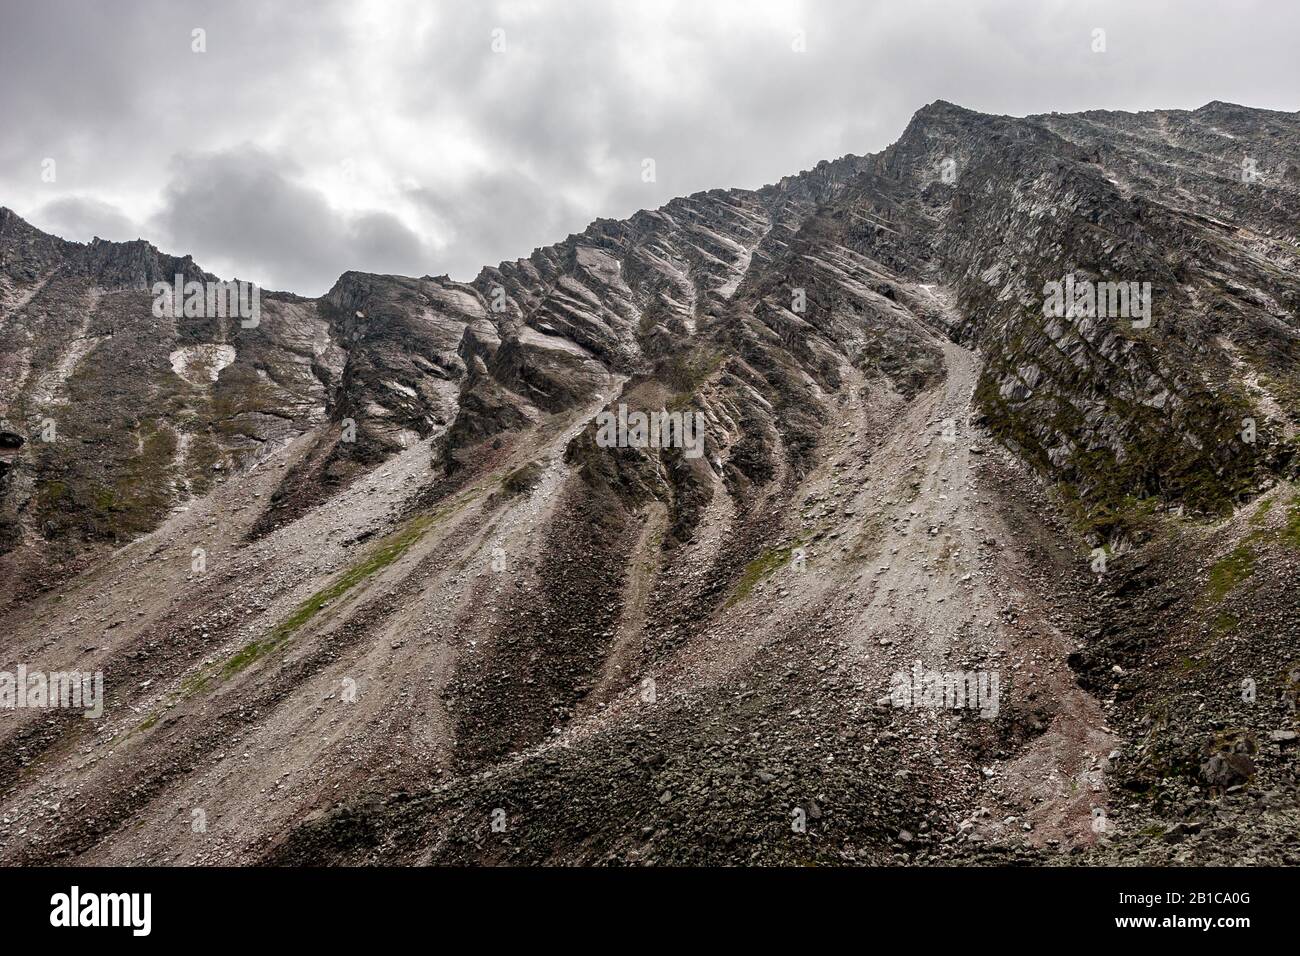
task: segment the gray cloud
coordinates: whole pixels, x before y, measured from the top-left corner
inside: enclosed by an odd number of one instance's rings
[[[1000,113],[1200,106],[1212,98],[1296,110],[1300,63],[1292,48],[1300,10],[1267,0],[1240,0],[1229,14],[1210,0],[1026,0],[870,2],[863,0],[730,0],[624,3],[590,0],[463,2],[323,0],[308,9],[249,0],[204,3],[197,0],[45,0],[0,8],[0,202],[69,239],[143,222],[149,240],[176,253],[191,252],[208,269],[310,294],[322,292],[345,268],[471,276],[481,265],[521,256],[602,216],[621,217],[679,195],[717,186],[756,187],[845,152],[873,152],[895,139],[914,110],[937,98]],[[56,183],[39,178],[46,156],[59,162]],[[641,182],[641,160],[656,160],[657,181]],[[1106,30],[1107,52],[1091,52],[1092,30]],[[206,53],[191,51],[194,29],[205,30]]]
[[[592,217],[587,210],[566,199],[547,183],[516,170],[507,170],[473,178],[454,190],[441,193],[417,186],[410,191],[411,198],[432,216],[441,233],[453,236],[473,236],[475,241],[463,246],[454,243],[437,255],[438,271],[460,276],[474,275],[484,264],[500,261],[512,254],[486,260],[482,259],[482,249],[512,249],[516,257],[537,248],[563,239],[567,234],[583,227]]]
[[[60,235],[97,237],[118,242],[129,241],[144,237],[144,230],[114,205],[93,197],[65,196],[51,201],[35,212],[34,217],[44,223],[48,229]]]
[[[323,277],[334,278],[347,269],[423,275],[430,258],[421,239],[390,212],[372,211],[352,214],[335,210],[324,193],[294,181],[300,171],[293,165],[251,145],[224,152],[177,156],[172,163],[173,175],[164,190],[165,205],[150,223],[180,252],[192,253],[198,262],[223,265],[266,287],[318,288]]]

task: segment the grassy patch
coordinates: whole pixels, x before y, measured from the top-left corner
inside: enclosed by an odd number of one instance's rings
[[[51,477],[36,483],[33,512],[39,524],[50,521],[55,527],[91,539],[117,542],[131,539],[151,530],[165,517],[171,505],[172,460],[176,441],[170,430],[149,419],[130,432],[124,432],[96,449],[100,457],[78,456],[65,448],[48,450],[41,463],[42,471]]]
[[[698,349],[683,353],[676,353],[664,363],[661,369],[661,376],[666,385],[676,393],[675,405],[689,400],[723,363],[725,356],[721,351]]]
[[[291,615],[260,639],[250,643],[226,661],[220,668],[220,677],[225,678],[237,674],[281,645],[310,620],[329,602],[342,596],[358,584],[394,562],[419,540],[439,515],[425,515],[412,520],[402,529],[385,539],[362,561],[347,570],[327,587],[315,593],[300,604]]]
[[[294,634],[315,617],[326,604],[345,595],[356,586],[399,559],[435,524],[478,496],[482,489],[471,489],[435,512],[415,517],[398,530],[384,539],[359,562],[340,574],[334,581],[299,604],[290,615],[259,639],[251,642],[220,664],[206,667],[182,680],[180,687],[180,698],[188,697],[217,682],[239,673],[286,643]],[[144,730],[156,723],[160,714],[154,714],[132,732]],[[173,699],[163,703],[164,711],[179,701]]]
[[[1108,541],[1120,536],[1144,537],[1154,529],[1159,501],[1155,498],[1138,498],[1132,495],[1124,495],[1108,501],[1088,502],[1073,485],[1063,483],[1057,486],[1062,493],[1065,509],[1077,532],[1086,540]]]
[[[1286,523],[1281,532],[1281,536],[1284,542],[1295,548],[1300,548],[1300,496],[1297,496],[1292,502],[1288,510]]]
[[[1262,501],[1250,518],[1248,523],[1252,526],[1257,526],[1263,523],[1271,509],[1274,500],[1270,498]]]
[[[725,605],[730,607],[747,597],[759,582],[790,562],[794,550],[791,546],[766,550],[746,566],[741,575],[734,592]]]
[[[1247,544],[1241,544],[1211,568],[1207,595],[1211,601],[1216,603],[1220,601],[1239,584],[1249,578],[1255,570],[1256,556],[1254,549]]]
[[[1089,439],[1097,425],[1084,419],[1083,413],[1061,397],[1035,396],[1032,402],[1009,402],[1001,397],[1002,378],[1013,375],[1019,360],[1015,341],[1001,363],[990,364],[982,374],[975,395],[977,405],[986,413],[993,436],[1059,484],[1075,527],[1090,540],[1145,537],[1155,525],[1155,510],[1183,504],[1195,515],[1221,518],[1231,513],[1234,503],[1249,495],[1261,462],[1259,451],[1249,448],[1223,461],[1212,450],[1239,446],[1234,426],[1249,409],[1238,395],[1217,395],[1197,387],[1184,397],[1183,422],[1176,428],[1171,427],[1167,412],[1115,397],[1107,402],[1105,417],[1125,423],[1118,446],[1097,447]],[[1063,462],[1050,456],[1047,448],[1061,435],[1084,438]]]
[[[1220,635],[1224,635],[1234,632],[1239,626],[1240,622],[1238,617],[1234,614],[1225,611],[1220,613],[1215,617],[1213,626],[1216,633]]]

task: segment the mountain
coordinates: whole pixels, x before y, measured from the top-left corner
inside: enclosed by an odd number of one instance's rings
[[[0,608],[7,625],[0,670],[103,672],[103,717],[62,708],[0,710],[0,860],[11,863],[824,863],[1083,862],[1299,863],[1295,707],[1300,690],[1300,519],[1295,432],[1300,401],[1300,116],[1214,102],[1194,111],[987,116],[940,101],[920,109],[896,143],[877,155],[836,159],[758,190],[709,190],[587,230],[469,281],[347,273],[320,299],[262,291],[257,318],[157,308],[156,283],[219,281],[192,262],[137,243],[66,243],[0,209]],[[637,413],[677,423],[676,439],[642,440]]]

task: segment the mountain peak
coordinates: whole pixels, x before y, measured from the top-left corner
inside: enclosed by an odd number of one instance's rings
[[[1238,104],[1220,100],[1212,100],[1195,110],[1196,113],[1211,112],[1225,110],[1253,112],[1252,108]]]
[[[949,117],[979,117],[989,115],[977,112],[943,99],[938,99],[926,104],[914,112],[912,121]]]

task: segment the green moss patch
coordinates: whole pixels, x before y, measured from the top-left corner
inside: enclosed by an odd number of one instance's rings
[[[238,674],[285,644],[329,603],[346,595],[354,588],[399,559],[436,524],[479,495],[480,489],[471,489],[435,512],[412,518],[401,528],[381,541],[360,561],[343,572],[327,586],[300,603],[291,614],[260,638],[251,642],[219,664],[206,667],[182,680],[180,688],[180,698],[189,697],[211,685]],[[155,713],[131,733],[153,726],[161,714]],[[179,701],[172,699],[163,704],[164,711]]]
[[[1236,503],[1252,495],[1260,471],[1268,466],[1257,448],[1242,445],[1236,433],[1237,423],[1251,409],[1241,395],[1213,393],[1199,386],[1188,389],[1176,423],[1171,423],[1169,413],[1116,395],[1107,397],[1105,416],[1123,424],[1120,447],[1094,447],[1087,443],[1097,430],[1066,397],[1044,394],[1021,404],[1001,398],[1000,382],[1013,374],[1022,357],[1015,341],[999,362],[995,355],[982,373],[975,392],[976,405],[986,414],[992,435],[1060,485],[1078,531],[1093,540],[1144,536],[1154,524],[1154,510],[1184,504],[1192,513],[1212,518],[1228,516]],[[1061,436],[1083,436],[1083,442],[1063,461],[1053,461],[1044,445]]]
[[[723,364],[725,356],[720,350],[695,349],[684,353],[676,353],[664,363],[660,370],[662,379],[675,394],[673,407],[679,406],[690,399],[698,390]]]
[[[328,586],[312,595],[300,604],[290,616],[261,638],[247,645],[221,665],[219,673],[223,679],[242,671],[286,642],[292,635],[313,618],[327,603],[343,596],[358,584],[394,562],[409,550],[435,521],[439,515],[427,515],[412,520],[404,528],[385,539],[362,561],[347,570]]]
[[[1211,568],[1207,594],[1209,600],[1216,603],[1222,600],[1230,592],[1254,573],[1256,561],[1256,553],[1250,545],[1243,543],[1218,562]]]
[[[1300,548],[1300,496],[1297,496],[1292,502],[1288,510],[1286,523],[1281,532],[1282,539],[1291,547]]]
[[[1251,516],[1249,520],[1249,525],[1256,526],[1262,524],[1270,511],[1273,503],[1273,499],[1266,499],[1260,503],[1256,510]]]
[[[793,546],[766,550],[746,566],[741,575],[734,592],[725,606],[730,607],[749,596],[755,586],[761,581],[782,567],[789,564],[794,551]]]

